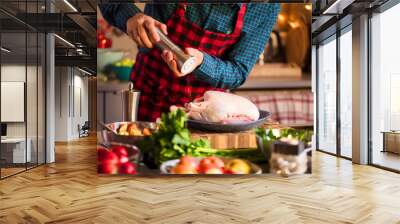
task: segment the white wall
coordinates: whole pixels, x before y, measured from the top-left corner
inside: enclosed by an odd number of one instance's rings
[[[1,65],[1,81],[11,81],[26,82],[25,77],[26,73],[26,69],[25,65],[15,65],[9,64],[11,65]],[[8,123],[7,128],[7,137],[25,137],[25,122],[14,122],[12,123]],[[34,105],[27,105],[36,108],[36,88],[27,88],[27,103],[35,102]],[[35,114],[28,113],[28,122],[34,121],[36,125],[36,112]],[[36,74],[36,67],[28,66],[27,69],[28,74]],[[32,80],[30,75],[28,75],[29,86],[36,86],[36,80]],[[7,108],[1,108],[1,110],[7,110]],[[34,125],[28,125],[28,128]],[[36,131],[36,126],[34,127]]]
[[[25,64],[5,64],[1,66],[1,81],[12,81],[25,82],[27,94],[26,101],[26,108],[22,108],[27,112],[27,120],[24,122],[7,122],[7,138],[25,138],[25,134],[30,139],[32,155],[32,161],[36,163],[36,158],[39,158],[39,163],[44,163],[44,151],[45,144],[44,133],[45,135],[44,127],[45,123],[44,116],[44,75],[41,67],[31,66],[25,67]],[[1,108],[1,110],[6,110],[10,108]],[[37,157],[37,152],[40,155]]]
[[[67,67],[56,67],[56,77],[55,108],[55,141],[70,141],[79,137],[78,128],[78,124],[83,125],[85,121],[88,121],[88,78],[82,75],[85,75],[75,68]],[[81,106],[81,114],[79,106]]]
[[[68,141],[69,137],[68,133],[70,132],[68,123],[69,117],[69,98],[68,94],[69,90],[70,71],[68,67],[56,67],[55,70],[55,128],[55,141]]]
[[[77,138],[79,137],[78,128],[77,128],[79,124],[83,125],[85,121],[88,121],[88,104],[89,106],[88,99],[88,79],[87,77],[83,77],[79,75],[74,75],[74,93],[73,91],[74,96],[71,96],[74,101],[72,104],[76,104],[75,105],[72,112],[71,127],[72,127],[71,132],[72,138]]]

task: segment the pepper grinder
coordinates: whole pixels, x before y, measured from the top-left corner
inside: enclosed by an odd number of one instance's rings
[[[123,91],[122,96],[123,100],[123,120],[126,121],[136,121],[137,119],[138,108],[140,95],[140,91],[134,89],[134,85],[131,81],[129,84],[128,90]]]
[[[196,61],[194,57],[185,53],[180,47],[175,44],[157,27],[156,28],[157,33],[160,37],[160,41],[154,45],[162,51],[167,50],[171,51],[174,55],[177,62],[177,64],[178,68],[183,75],[185,75],[191,73],[195,68]]]

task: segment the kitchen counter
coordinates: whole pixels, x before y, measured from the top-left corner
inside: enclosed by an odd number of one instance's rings
[[[243,85],[238,88],[238,90],[249,90],[247,89],[255,90],[262,89],[260,90],[277,89],[311,89],[311,74],[303,73],[300,67],[295,64],[285,63],[266,63],[262,65],[256,64],[251,71],[246,81]]]
[[[263,77],[249,77],[244,84],[234,91],[249,90],[261,90],[294,89],[311,89],[311,76],[306,76],[289,78],[289,77],[285,78],[281,78],[275,77],[277,78]]]
[[[301,77],[282,77],[284,78],[276,77],[273,78],[269,77],[265,77],[259,76],[253,77],[249,77],[244,84],[234,91],[249,90],[263,90],[298,89],[311,89],[311,76],[306,75]],[[110,81],[112,82],[98,82],[97,88],[99,92],[118,92],[128,88],[129,82]]]
[[[100,92],[120,92],[124,90],[128,89],[129,85],[129,82],[124,82],[114,81],[104,82],[98,81],[97,84],[97,91]]]
[[[193,140],[201,138],[210,142],[210,148],[225,151],[225,156],[230,155],[237,155],[232,157],[244,158],[244,159],[248,158],[261,169],[263,174],[269,174],[269,166],[262,152],[258,150],[258,147],[256,141],[256,135],[254,130],[250,130],[241,132],[229,133],[221,133],[200,131],[191,129],[191,137]],[[151,153],[145,153],[142,156],[143,160],[138,165],[138,172],[139,176],[146,176],[161,175],[160,168],[154,163],[154,159]],[[103,139],[109,142],[127,144],[132,144],[131,140],[125,137],[121,138],[114,138],[113,135],[99,135],[101,141]],[[279,129],[288,127],[274,122],[267,121],[261,126],[264,128],[275,128]],[[311,167],[310,163],[307,167]]]

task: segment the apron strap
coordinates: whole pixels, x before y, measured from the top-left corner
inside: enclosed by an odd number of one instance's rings
[[[246,13],[247,5],[246,3],[242,3],[242,4],[238,13],[237,17],[236,26],[235,24],[234,32],[232,33],[236,34],[240,33],[243,27],[244,21],[244,17]]]
[[[179,16],[185,16],[186,9],[187,3],[178,3],[177,14]]]

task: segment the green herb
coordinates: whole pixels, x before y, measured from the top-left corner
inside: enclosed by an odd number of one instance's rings
[[[215,155],[215,156],[247,159],[254,162],[257,162],[264,159],[264,158],[260,150],[256,149],[245,149],[223,150],[211,149],[209,141],[202,139],[192,140],[190,131],[186,128],[186,122],[187,118],[185,112],[179,109],[162,115],[158,131],[153,134],[152,136],[146,139],[137,146],[142,149],[146,149],[154,155],[156,164],[160,165],[163,162],[168,160],[177,159],[184,155],[188,155],[196,157],[205,157]]]
[[[311,141],[313,132],[308,130],[298,130],[293,128],[275,129],[271,129],[257,128],[255,132],[258,137],[262,138],[263,142],[264,141],[270,142],[278,140],[282,138],[292,138],[305,143],[305,144],[309,144]]]

